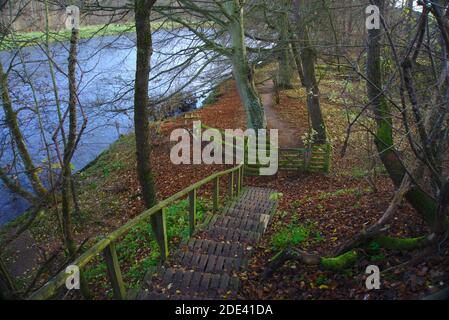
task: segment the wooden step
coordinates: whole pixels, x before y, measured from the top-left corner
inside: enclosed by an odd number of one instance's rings
[[[254,244],[260,239],[261,233],[259,233],[237,229],[231,229],[212,226],[198,233],[200,236],[198,237],[214,240],[230,242],[236,242],[244,244]]]
[[[249,211],[255,211],[260,213],[261,214],[266,214],[271,215],[272,212],[275,207],[275,203],[273,201],[272,203],[268,202],[263,203],[263,202],[238,202],[229,207],[235,209],[243,209]]]
[[[201,254],[206,254],[227,257],[234,257],[246,256],[250,252],[247,247],[242,244],[236,243],[229,243],[210,240],[193,238],[189,240],[187,244],[181,246],[180,250],[186,251],[190,251]]]
[[[225,297],[230,298],[235,297],[238,289],[239,281],[237,277],[231,276],[225,273],[221,274],[215,274],[204,272],[192,271],[188,271],[172,268],[161,268],[157,275],[152,277],[151,280],[145,283],[145,288],[140,295],[140,299],[154,299],[155,295],[165,299],[178,299],[189,298],[193,299],[200,298],[205,298],[220,299]]]
[[[217,273],[221,274],[226,273],[230,274],[233,272],[239,271],[242,265],[246,265],[247,261],[244,257],[239,257],[237,258],[212,255],[206,254],[202,254],[190,251],[179,251],[175,256],[175,262],[171,265],[174,267],[180,267],[186,270],[191,270],[210,273]]]
[[[264,221],[268,215],[268,220],[270,216],[269,214],[265,214],[259,211],[253,211],[244,209],[228,208],[227,208],[223,210],[223,215],[226,215],[234,217],[245,218],[249,218],[254,220],[257,219],[264,219]]]
[[[194,238],[180,245],[175,254],[166,261],[165,265],[156,270],[152,270],[148,272],[138,296],[141,299],[173,299],[177,300],[214,299],[236,299],[239,281],[235,273],[245,267],[255,244],[257,243],[264,232],[277,205],[276,201],[270,200],[270,195],[276,191],[271,189],[248,187],[243,189],[238,198],[234,199],[222,210],[221,214],[215,214],[195,232]]]
[[[259,219],[251,219],[247,217],[241,217],[225,215],[214,215],[210,221],[208,226],[216,226],[224,228],[240,229],[241,230],[263,233],[268,225],[268,221]]]

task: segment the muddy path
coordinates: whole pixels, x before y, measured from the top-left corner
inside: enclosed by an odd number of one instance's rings
[[[303,147],[303,142],[299,139],[297,139],[299,130],[299,128],[296,128],[284,120],[280,117],[278,108],[282,108],[282,105],[276,105],[275,100],[275,92],[274,83],[272,79],[267,79],[257,84],[256,87],[259,93],[264,109],[265,114],[267,121],[267,125],[269,129],[278,129],[279,139],[279,147],[284,148],[298,148]]]

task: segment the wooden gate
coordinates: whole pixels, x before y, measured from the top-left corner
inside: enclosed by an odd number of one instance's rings
[[[325,144],[321,145],[314,145],[309,148],[278,148],[278,171],[301,172],[321,172],[328,173],[330,169],[331,148],[330,144]],[[255,176],[259,175],[259,170],[262,166],[259,164],[245,164],[245,174]]]
[[[278,166],[279,170],[284,171],[304,171],[307,166],[307,160],[308,150],[300,148],[280,148],[279,151]]]

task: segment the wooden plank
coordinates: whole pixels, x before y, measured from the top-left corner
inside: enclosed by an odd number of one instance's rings
[[[218,257],[214,255],[210,255],[208,260],[207,265],[205,269],[205,272],[209,272],[210,273],[214,271],[215,266],[217,258]]]
[[[207,292],[211,279],[211,275],[209,274],[204,274],[201,280],[200,287],[201,291],[203,292]]]
[[[239,195],[241,191],[241,168],[239,168],[237,172],[237,195]]]
[[[197,292],[199,289],[201,279],[201,275],[203,275],[199,272],[194,272],[194,273],[193,277],[191,281],[190,288],[191,292]]]
[[[219,204],[219,192],[220,184],[219,186],[220,179],[218,176],[215,180],[214,178],[213,198],[213,209],[214,213],[216,213],[218,212]]]
[[[193,274],[195,272],[189,271],[188,271],[184,273],[184,276],[181,283],[181,289],[182,287],[183,291],[187,291],[187,288],[189,288],[191,280],[192,280]]]
[[[159,246],[160,252],[160,258],[163,263],[168,256],[169,253],[168,248],[168,244],[166,228],[166,219],[165,208],[162,208],[160,211],[151,217],[151,222],[153,233],[155,234],[156,240]]]
[[[233,197],[234,191],[234,172],[233,172],[228,175],[228,195],[231,199]]]
[[[114,298],[117,300],[126,300],[126,292],[122,277],[119,263],[116,251],[115,245],[116,244],[112,243],[105,248],[103,252],[104,258],[106,262],[109,278],[113,291]]]
[[[195,230],[196,223],[197,217],[196,218],[197,206],[196,193],[196,189],[193,189],[189,194],[189,226],[190,236],[192,236]]]

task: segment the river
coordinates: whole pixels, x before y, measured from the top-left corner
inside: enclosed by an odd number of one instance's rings
[[[78,49],[78,100],[88,120],[86,128],[72,162],[75,170],[80,170],[95,158],[121,135],[130,132],[133,127],[133,117],[132,110],[133,92],[132,88],[135,74],[136,53],[134,33],[118,36],[105,36],[80,41]],[[15,111],[21,108],[19,115],[20,125],[34,162],[39,165],[43,165],[47,158],[42,137],[34,109],[36,100],[40,108],[47,141],[53,144],[52,137],[58,124],[54,92],[48,60],[42,47],[38,46],[24,47],[21,54],[11,51],[0,52],[0,58],[5,70],[13,61],[13,67],[9,75],[10,94]],[[228,75],[229,68],[221,62],[209,63],[210,54],[195,50],[197,43],[187,31],[170,32],[161,30],[153,34],[154,51],[151,63],[153,67],[151,75],[160,74],[157,78],[150,79],[150,98],[165,96],[182,88],[187,92],[194,92],[197,97],[196,107],[200,107],[205,94],[213,84],[205,75],[213,72],[218,81],[217,74]],[[52,43],[51,50],[56,67],[55,72],[57,86],[63,111],[67,108],[68,93],[67,76],[68,43]],[[20,215],[29,207],[27,202],[13,194],[0,182],[0,225],[4,224]],[[4,125],[4,113],[0,109],[0,145],[3,152],[0,151],[0,165],[3,167],[15,161],[12,147],[6,143],[9,141],[9,131]],[[194,59],[185,64],[189,66],[181,72],[170,71],[172,67],[188,60],[188,54],[198,52]],[[19,170],[16,178],[23,184],[28,184],[27,180]],[[190,82],[189,80],[198,70],[202,71],[200,77]],[[80,111],[79,124],[84,120]],[[172,53],[178,53],[176,58],[171,57]],[[53,147],[52,158],[56,154]],[[34,93],[30,85],[30,81],[33,85]],[[22,64],[21,59],[27,63]]]

